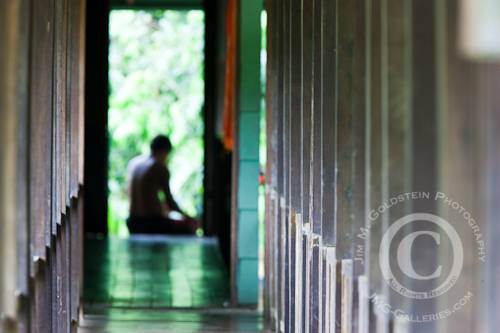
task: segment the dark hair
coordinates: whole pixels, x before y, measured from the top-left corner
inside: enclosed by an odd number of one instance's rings
[[[172,145],[168,137],[167,137],[163,135],[157,135],[152,141],[150,146],[153,154],[163,151],[169,151],[172,149]]]

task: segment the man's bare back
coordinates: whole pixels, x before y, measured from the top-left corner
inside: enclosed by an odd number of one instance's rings
[[[173,207],[166,207],[162,203],[160,198],[164,197],[167,203],[173,200],[169,185],[169,173],[165,165],[158,162],[151,156],[147,156],[141,155],[131,160],[129,164],[130,182],[129,186],[130,206],[130,217],[155,217],[166,216]]]
[[[151,145],[151,155],[143,155],[133,158],[129,163],[128,169],[130,180],[129,185],[130,213],[127,223],[130,233],[160,233],[164,234],[175,233],[190,234],[196,231],[198,224],[196,220],[183,213],[175,201],[170,190],[169,182],[170,174],[165,164],[172,147],[168,138],[160,135],[155,138]],[[171,211],[180,213],[183,217],[182,219],[173,219],[168,216]]]

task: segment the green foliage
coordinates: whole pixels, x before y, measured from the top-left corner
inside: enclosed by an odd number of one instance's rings
[[[110,13],[110,40],[109,71],[110,89],[108,126],[110,147],[109,166],[109,205],[108,224],[110,234],[125,236],[128,232],[125,223],[128,213],[128,199],[126,194],[127,180],[127,164],[134,157],[141,154],[149,154],[149,144],[154,136],[161,134],[169,136],[174,147],[168,163],[171,174],[171,186],[173,194],[179,204],[186,213],[197,216],[202,213],[203,183],[203,129],[202,108],[204,97],[203,66],[204,31],[204,15],[202,11],[139,11],[117,10]]]

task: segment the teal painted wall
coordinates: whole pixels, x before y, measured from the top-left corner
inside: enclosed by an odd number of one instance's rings
[[[238,304],[243,305],[254,304],[258,302],[258,212],[259,160],[259,130],[261,93],[260,86],[261,17],[262,7],[262,1],[248,0],[240,0],[239,73],[238,91],[239,97],[239,129],[238,146],[239,152],[238,187],[238,246],[237,250],[238,262],[236,278],[238,297]]]

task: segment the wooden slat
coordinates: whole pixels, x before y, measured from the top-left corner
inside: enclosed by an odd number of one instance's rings
[[[69,178],[67,190],[69,198],[75,198],[78,196],[79,184],[79,171],[80,139],[80,114],[81,100],[83,97],[80,92],[80,67],[83,60],[81,56],[81,40],[82,34],[81,13],[82,7],[81,2],[77,2],[69,1],[69,18],[68,22],[69,30],[69,34],[68,67],[70,70],[68,74],[68,88],[69,128],[67,132],[67,144],[69,172]]]
[[[409,22],[410,8],[410,1],[403,1],[387,0],[383,9],[387,23],[383,25],[384,42],[382,55],[384,88],[382,97],[383,113],[386,124],[382,126],[387,129],[383,135],[383,162],[386,170],[383,187],[383,203],[402,193],[412,192],[411,180],[412,164],[411,158],[412,154],[411,101],[412,72],[411,63],[411,31]],[[411,201],[409,200],[401,204],[390,208],[384,216],[384,230],[400,218],[410,213]],[[391,289],[388,295],[390,300],[398,300],[391,304],[411,314],[411,303],[409,299],[401,299]],[[409,232],[412,226],[408,226],[404,231]],[[408,285],[412,282],[407,279]]]
[[[321,328],[321,304],[320,300],[321,296],[321,263],[320,265],[321,257],[321,247],[322,247],[320,235],[312,234],[310,240],[310,277],[309,284],[310,282],[310,290],[309,328],[309,332],[319,332]]]
[[[381,73],[380,66],[381,62],[380,39],[381,29],[380,20],[381,16],[380,11],[380,0],[372,0],[371,21],[372,25],[371,34],[371,49],[369,54],[371,65],[370,77],[371,81],[370,98],[370,120],[368,121],[368,128],[370,132],[370,145],[366,147],[370,152],[366,167],[369,171],[370,176],[367,186],[369,186],[369,210],[373,209],[379,206],[382,201],[382,186],[381,182],[382,172],[382,143],[381,130],[382,126],[381,107]],[[382,236],[382,223],[380,218],[374,221],[369,220],[370,230],[370,244],[369,253],[377,253],[380,240]],[[369,262],[370,271],[369,275],[370,293],[374,291],[380,291],[383,282],[380,275],[378,260],[374,259]]]
[[[283,75],[283,134],[282,138],[283,150],[283,170],[285,175],[283,181],[283,207],[284,239],[284,244],[283,249],[284,253],[283,288],[283,313],[284,331],[289,332],[291,323],[290,308],[291,304],[290,299],[290,262],[291,264],[290,240],[291,227],[290,198],[291,178],[290,180],[291,165],[290,146],[292,134],[291,129],[291,116],[292,112],[291,107],[292,92],[291,79],[291,35],[292,31],[291,20],[291,4],[292,0],[285,0],[283,3],[283,61],[284,70]]]
[[[277,37],[276,54],[277,61],[276,72],[277,90],[276,121],[276,140],[277,144],[276,159],[276,166],[277,170],[276,177],[277,207],[277,222],[276,245],[278,250],[276,259],[277,263],[277,312],[276,331],[279,332],[281,327],[283,312],[283,295],[282,286],[283,276],[282,265],[284,258],[282,239],[282,229],[283,231],[282,221],[281,196],[285,190],[283,185],[285,174],[282,172],[283,168],[283,162],[284,148],[281,141],[284,135],[283,112],[283,107],[284,101],[282,92],[283,90],[283,70],[284,72],[283,60],[284,38],[282,38],[284,33],[283,26],[283,2],[277,2],[277,15],[275,16],[276,22]]]
[[[294,239],[295,251],[295,265],[293,273],[295,275],[294,284],[294,295],[295,305],[293,314],[295,331],[301,331],[303,319],[302,314],[302,305],[304,301],[303,294],[303,290],[305,281],[303,281],[303,241],[302,218],[302,214],[295,214],[295,235]]]
[[[412,177],[411,190],[417,192],[425,192],[436,193],[439,185],[438,180],[438,137],[437,92],[436,71],[437,67],[436,60],[436,46],[435,21],[424,19],[426,15],[436,15],[435,1],[423,0],[425,1],[413,1],[411,9],[412,69],[412,89],[411,93],[412,123],[412,162]],[[434,252],[434,240],[429,237],[420,241],[419,254],[413,262],[414,266],[424,265],[428,267],[435,267],[437,258]],[[437,214],[436,201],[426,200],[413,200],[412,205],[412,212],[424,212],[432,214]],[[413,302],[412,313],[434,313],[439,310],[434,302]],[[423,324],[419,323],[411,324],[412,328],[417,326],[419,330],[433,331],[436,323],[432,322]],[[432,291],[433,285],[430,280],[429,283],[419,286]]]
[[[45,258],[45,246],[50,244],[51,220],[51,203],[47,199],[51,197],[51,169],[52,137],[51,133],[52,125],[52,75],[53,53],[52,49],[54,24],[53,15],[53,0],[46,0],[33,3],[33,12],[38,13],[33,17],[32,40],[31,49],[39,50],[37,53],[32,52],[30,73],[31,71],[30,122],[30,169],[31,177],[30,182],[31,196],[38,198],[48,198],[45,200],[31,200],[30,216],[31,236],[33,247],[32,257]]]
[[[312,91],[313,69],[312,63],[313,57],[313,5],[313,1],[302,0],[302,65],[302,82],[301,97],[302,95],[301,121],[302,125],[301,130],[301,142],[302,152],[301,156],[302,182],[302,191],[301,200],[303,223],[310,223],[310,174],[311,152],[311,123],[312,101]]]
[[[340,15],[338,21],[339,37],[337,42],[338,56],[338,109],[337,124],[338,128],[337,135],[338,144],[337,163],[338,172],[337,181],[337,191],[338,205],[336,221],[337,225],[337,239],[336,244],[338,259],[344,259],[353,258],[353,249],[352,245],[353,237],[353,195],[353,157],[354,145],[353,130],[354,122],[353,115],[355,111],[353,109],[353,84],[352,73],[354,62],[354,54],[357,43],[355,40],[355,13],[356,7],[354,1],[349,1],[339,0],[338,7],[339,13],[345,13]]]
[[[310,221],[312,228],[312,232],[320,235],[322,226],[321,222],[322,204],[321,193],[322,189],[321,180],[322,172],[321,168],[322,150],[321,124],[322,114],[322,91],[321,87],[322,81],[322,58],[321,45],[322,37],[321,33],[322,25],[322,0],[313,2],[313,43],[314,47],[313,60],[312,104],[313,103],[311,123],[311,153],[310,184],[311,188],[310,199],[311,204],[310,211]]]
[[[337,20],[336,1],[322,1],[322,46],[322,80],[321,84],[322,94],[321,98],[322,112],[322,152],[321,157],[322,179],[322,237],[325,245],[334,246],[336,243],[336,217],[335,215],[337,207],[336,202],[336,179],[337,139],[336,135],[337,117],[337,87],[336,83],[337,75],[337,53],[336,49],[337,37],[336,25],[330,23],[333,20]]]
[[[351,333],[352,329],[353,299],[353,261],[349,259],[343,259],[341,265],[342,269],[341,278],[341,284],[342,288],[341,295],[341,333]]]
[[[287,310],[286,303],[288,296],[287,292],[286,283],[287,277],[286,277],[288,261],[287,254],[287,244],[286,239],[287,235],[286,230],[286,202],[284,198],[280,196],[280,213],[279,217],[280,221],[280,231],[279,236],[280,240],[280,248],[281,260],[279,264],[280,266],[280,278],[279,282],[280,300],[279,330],[285,332],[286,322],[287,317],[286,310]]]
[[[336,271],[337,261],[335,251],[335,247],[328,246],[330,247],[326,247],[326,286],[325,284],[326,292],[326,299],[324,304],[325,306],[324,310],[325,314],[325,322],[324,320],[325,333],[336,333],[336,295],[337,275]]]
[[[481,108],[480,66],[465,58],[459,53],[458,40],[458,2],[442,1],[436,9],[437,20],[437,41],[439,46],[436,51],[438,71],[436,77],[437,84],[438,126],[443,135],[438,136],[440,150],[439,169],[439,189],[458,202],[481,224],[479,198],[478,169],[471,161],[477,161],[481,159],[480,151],[469,147],[480,146],[480,125],[472,110],[480,110]],[[478,315],[482,296],[477,285],[481,278],[480,274],[482,263],[477,260],[477,249],[464,252],[462,273],[452,289],[436,301],[438,308],[447,308],[470,291],[475,295],[468,304],[450,318],[439,322],[439,329],[445,331],[474,330],[482,320]],[[476,240],[469,226],[455,210],[441,201],[441,205],[438,209],[439,215],[451,222],[460,236],[464,249],[476,249]],[[439,247],[440,262],[444,262],[450,253],[443,247]]]
[[[483,162],[484,160],[483,172],[480,177],[482,181],[481,190],[481,197],[484,201],[483,215],[485,219],[484,226],[487,231],[488,243],[490,247],[488,251],[490,258],[484,271],[487,288],[483,291],[482,307],[479,311],[483,310],[487,312],[486,318],[487,324],[483,327],[490,332],[495,332],[500,326],[500,316],[497,315],[500,308],[500,289],[497,282],[500,275],[500,256],[498,251],[495,251],[496,245],[500,243],[500,229],[498,226],[498,218],[500,215],[500,205],[497,204],[500,200],[500,145],[498,144],[500,131],[500,97],[498,93],[498,88],[500,84],[500,65],[496,63],[494,64],[483,65],[481,69],[482,79],[481,85],[483,97],[480,99],[485,103],[481,112],[481,127],[483,131],[482,139],[484,143],[482,150]]]
[[[303,252],[305,268],[305,279],[303,298],[304,296],[303,324],[302,331],[306,333],[310,333],[311,318],[311,314],[310,310],[311,306],[311,272],[312,264],[311,266],[312,258],[312,228],[311,223],[306,223],[308,224],[304,224],[303,245]]]
[[[352,237],[353,256],[355,256],[361,247],[366,252],[366,247],[369,243],[364,239],[357,236],[362,228],[366,226],[367,220],[367,191],[370,187],[367,183],[366,171],[366,159],[370,157],[367,154],[367,146],[370,142],[366,132],[369,125],[367,121],[367,114],[369,110],[366,106],[368,89],[366,60],[369,55],[366,49],[367,29],[367,21],[366,0],[355,0],[355,13],[356,23],[354,36],[356,40],[353,51],[354,53],[353,57],[352,108],[353,112],[352,116],[353,146],[353,170],[352,191],[353,239]],[[353,272],[356,277],[365,274],[367,267],[364,261],[354,260],[353,265]],[[357,307],[355,310],[355,317],[357,317]]]
[[[358,322],[356,323],[358,328],[357,332],[362,333],[369,333],[369,319],[370,321],[369,314],[369,305],[370,301],[369,296],[369,289],[368,278],[365,274],[357,277],[358,281],[357,285],[358,289],[357,295],[359,296],[357,301],[359,306],[358,315]]]

